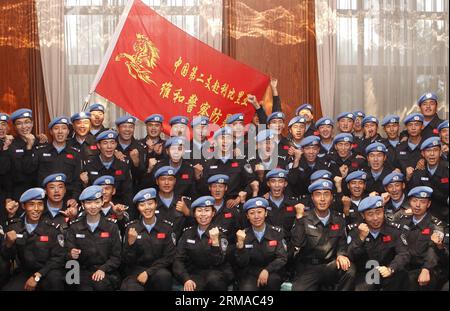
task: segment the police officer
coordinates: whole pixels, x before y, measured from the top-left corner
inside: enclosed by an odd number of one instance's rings
[[[184,291],[192,291],[213,290],[225,291],[233,278],[231,266],[226,260],[228,245],[228,241],[226,238],[226,233],[222,228],[216,227],[212,227],[211,223],[215,213],[214,202],[214,198],[209,196],[203,196],[194,201],[191,206],[192,214],[196,221],[197,225],[185,229],[178,243],[176,253],[173,269],[174,276],[183,284]]]
[[[378,127],[379,123],[378,119],[374,116],[366,116],[362,121],[363,128],[364,132],[364,136],[359,147],[361,151],[363,151],[370,145],[377,142],[385,144],[386,140],[386,139],[381,136],[378,132]]]
[[[184,137],[186,138],[188,134],[188,129],[189,120],[187,117],[183,116],[175,116],[169,120],[169,123],[171,127],[170,134],[171,137]]]
[[[64,274],[63,269],[65,253],[64,242],[64,237],[58,228],[58,225],[43,219],[45,191],[41,188],[31,188],[23,193],[20,198],[20,202],[25,210],[25,216],[22,218],[17,218],[10,220],[6,231],[6,238],[2,247],[1,254],[10,261],[17,257],[20,265],[3,289],[15,291],[24,290],[28,291],[41,290],[64,290]]]
[[[274,138],[278,148],[278,155],[280,156],[287,157],[289,149],[290,149],[291,145],[288,139],[282,135],[285,125],[285,114],[282,112],[273,112],[267,119],[268,128],[274,132]]]
[[[360,203],[367,195],[366,191],[367,187],[367,173],[363,171],[354,171],[348,175],[345,179],[349,193],[348,195],[341,194],[340,196],[338,193],[338,198],[337,210],[345,215],[346,223],[349,224],[359,223],[363,221],[358,211],[358,207]]]
[[[441,140],[442,154],[442,159],[448,161],[449,145],[449,121],[447,120],[441,123],[438,127],[439,132],[439,136]]]
[[[215,132],[214,137],[216,145],[214,158],[208,160],[202,170],[201,176],[197,176],[197,190],[199,194],[209,194],[207,181],[212,175],[223,174],[229,176],[227,199],[226,207],[235,207],[241,203],[241,199],[240,192],[246,192],[246,194],[256,196],[259,191],[259,184],[253,171],[251,164],[246,159],[233,159],[233,133],[230,127],[224,127]]]
[[[333,136],[334,122],[331,118],[325,117],[323,117],[317,121],[315,125],[317,129],[320,139],[320,149],[318,157],[322,158],[333,150]]]
[[[332,289],[343,290],[351,290],[353,285],[354,269],[347,255],[345,224],[344,218],[336,212],[329,209],[333,196],[332,192],[333,186],[331,182],[326,180],[318,180],[309,186],[309,188],[314,206],[310,211],[297,213],[297,218],[291,233],[291,243],[293,248],[294,254],[296,273],[293,284],[293,290],[318,290],[324,286],[332,286]]]
[[[204,165],[206,159],[210,159],[213,155],[212,150],[212,146],[208,140],[209,134],[209,118],[205,116],[199,116],[194,118],[191,122],[192,132],[192,139],[190,145],[190,149],[191,151],[188,159],[190,160],[189,162],[194,166],[198,164]]]
[[[8,123],[9,119],[9,115],[4,113],[0,113],[0,163],[3,163],[0,166],[0,224],[5,224],[6,218],[6,211],[4,207],[6,196],[9,190],[10,179],[8,175],[10,172],[11,167],[11,163],[10,158],[8,154],[8,149],[13,139],[13,136],[8,135],[9,131],[9,127]]]
[[[114,154],[117,146],[117,132],[111,130],[107,130],[99,134],[96,138],[97,144],[96,146],[101,153],[97,156],[91,157],[89,160],[85,161],[84,168],[81,178],[84,186],[90,185],[99,177],[107,175],[114,176],[116,192],[113,198],[113,202],[117,204],[118,203],[128,206],[132,206],[132,181],[131,176],[127,162],[124,162],[117,159]],[[132,213],[131,217],[135,217]]]
[[[353,138],[352,141],[352,146],[353,152],[359,155],[362,155],[364,151],[363,150],[360,146],[363,140],[353,134],[354,125],[356,117],[355,113],[349,112],[344,112],[339,114],[338,115],[336,119],[337,121],[337,126],[339,131],[342,135],[343,133],[350,134],[351,134]]]
[[[288,124],[289,134],[289,139],[291,144],[291,148],[288,152],[291,158],[293,155],[293,151],[295,151],[295,148],[300,149],[301,148],[300,144],[304,137],[305,137],[306,127],[306,118],[302,116],[296,116],[291,119]]]
[[[448,222],[449,218],[448,206],[449,190],[449,166],[448,162],[441,159],[441,146],[439,137],[430,137],[423,142],[420,147],[422,157],[426,160],[425,169],[421,170],[415,170],[409,185],[411,187],[422,186],[420,185],[431,187],[433,190],[432,203],[430,210],[433,216]]]
[[[231,208],[227,207],[225,199],[228,188],[229,176],[222,174],[212,175],[208,180],[210,194],[214,199],[214,203],[215,213],[214,217],[212,221],[212,225],[220,227],[227,231],[227,238],[230,243],[235,243],[235,234],[237,230],[243,228],[242,217],[238,208]]]
[[[167,291],[171,290],[172,284],[172,276],[170,271],[170,267],[173,262],[175,255],[175,248],[176,238],[172,230],[173,224],[167,221],[156,217],[156,191],[153,187],[139,191],[134,197],[133,201],[140,214],[140,218],[127,224],[126,232],[124,236],[123,251],[123,261],[126,271],[126,278],[122,281],[121,290],[135,291],[152,290]]]
[[[307,137],[315,134],[316,129],[314,123],[314,110],[312,105],[308,103],[303,104],[297,108],[295,113],[297,117],[298,116],[305,117],[306,121],[306,128],[305,135],[303,136]]]
[[[363,121],[366,116],[366,114],[362,111],[356,111],[352,113],[355,115],[355,120],[353,130],[353,134],[356,139],[362,140],[365,138],[364,127]]]
[[[99,186],[89,186],[81,193],[79,199],[85,212],[85,216],[80,217],[71,223],[67,235],[66,246],[68,250],[68,256],[69,260],[77,260],[80,265],[80,284],[76,286],[76,289],[82,291],[110,291],[115,289],[119,286],[120,282],[118,271],[121,261],[121,242],[119,230],[116,224],[116,220],[108,219],[101,215],[101,208],[103,203],[102,196],[103,189]]]
[[[383,128],[387,138],[383,142],[388,150],[387,156],[387,160],[391,167],[395,167],[396,161],[395,156],[396,158],[396,148],[400,141],[399,137],[400,133],[400,128],[399,123],[400,121],[400,117],[396,115],[388,115],[382,120],[381,124]]]
[[[91,124],[90,129],[90,133],[95,136],[96,136],[102,132],[108,130],[103,126],[104,118],[105,108],[102,104],[98,103],[94,103],[89,106],[88,110],[90,114],[90,122]]]
[[[408,269],[409,279],[409,290],[431,290],[436,289],[438,273],[439,258],[431,241],[431,235],[438,230],[443,236],[444,232],[444,224],[438,219],[432,216],[429,211],[433,189],[425,186],[420,186],[414,188],[409,191],[408,196],[413,215],[407,216],[405,215],[399,220],[402,225],[403,237],[406,239],[411,257]]]
[[[80,155],[81,160],[85,161],[89,159],[90,157],[98,155],[99,153],[96,142],[96,137],[90,133],[90,129],[91,123],[90,118],[91,116],[89,112],[79,112],[71,116],[71,121],[73,126],[74,132],[73,137],[67,141],[68,146],[74,148]]]
[[[402,172],[406,177],[407,181],[410,180],[419,160],[420,160],[421,156],[420,151],[420,145],[422,141],[422,133],[424,119],[423,115],[418,113],[414,113],[407,116],[404,121],[409,138],[398,145],[396,149],[396,163],[395,167],[400,168]]]
[[[284,279],[285,273],[285,266],[287,262],[287,245],[284,237],[283,230],[279,227],[272,226],[266,223],[267,209],[270,203],[263,198],[257,197],[246,202],[243,208],[249,221],[251,226],[243,230],[236,231],[236,248],[234,253],[236,264],[238,268],[237,277],[239,290],[247,291],[270,290],[268,291],[279,290]]]
[[[407,276],[406,269],[410,259],[406,240],[401,238],[401,232],[399,224],[385,222],[383,203],[383,198],[380,196],[369,196],[361,201],[358,207],[358,211],[363,215],[364,223],[353,225],[347,241],[348,245],[348,255],[357,267],[357,272],[355,286],[355,290],[360,291],[375,290],[379,289],[388,290],[401,290],[407,288],[408,281]],[[372,282],[367,282],[368,276]]]
[[[116,191],[115,183],[115,179],[113,176],[105,175],[98,178],[94,181],[93,185],[101,186],[103,189],[103,204],[101,209],[103,217],[117,220],[117,224],[119,228],[121,235],[123,235],[125,231],[125,226],[130,220],[130,216],[128,212],[129,207],[122,204],[115,204],[112,200],[114,196]],[[138,214],[136,210],[132,208],[130,211],[133,216],[137,216]]]
[[[226,120],[226,124],[229,129],[231,129],[233,140],[233,152],[234,156],[238,159],[247,159],[250,157],[254,157],[253,150],[249,150],[248,141],[245,131],[244,116],[241,112],[230,116]]]
[[[69,127],[70,123],[67,117],[62,116],[54,119],[48,125],[51,135],[53,139],[51,144],[37,146],[32,153],[26,152],[24,161],[29,162],[29,166],[33,171],[37,171],[37,183],[41,186],[43,179],[52,174],[59,173],[63,173],[66,177],[65,183],[66,187],[66,199],[74,201],[78,198],[82,189],[80,180],[81,160],[80,155],[74,147],[69,147],[66,142],[69,134]]]
[[[157,205],[156,216],[162,220],[166,220],[173,223],[173,230],[178,238],[181,236],[182,229],[188,226],[191,220],[189,206],[191,202],[191,198],[181,195],[175,190],[177,180],[175,176],[176,170],[169,166],[163,166],[156,171],[155,174],[156,183],[158,192],[156,198]]]
[[[62,173],[48,175],[43,181],[42,186],[45,190],[46,194],[45,208],[42,217],[43,220],[48,220],[58,225],[61,231],[64,232],[68,229],[69,222],[78,216],[78,202],[72,199],[68,201],[64,199],[66,191],[66,175]]]
[[[385,189],[389,196],[388,197],[389,200],[385,203],[385,217],[387,221],[392,222],[398,222],[403,215],[412,215],[412,211],[408,201],[405,194],[406,189],[405,178],[403,174],[394,170],[392,173],[386,176],[383,180],[383,185]]]
[[[384,188],[382,182],[385,177],[392,172],[393,168],[388,165],[387,160],[387,155],[388,151],[384,143],[376,142],[371,144],[365,148],[368,166],[365,170],[367,173],[367,188],[371,192],[376,192],[380,194],[384,192]]]
[[[145,171],[145,145],[134,138],[135,124],[137,119],[132,116],[124,115],[126,116],[119,117],[115,122],[118,131],[117,142],[117,147],[115,153],[115,157],[122,161],[127,162],[131,173],[133,184],[133,189],[137,190],[141,178]]]
[[[161,137],[162,129],[162,124],[164,120],[163,116],[159,114],[152,114],[144,120],[146,126],[146,130],[147,134],[145,138],[141,139],[140,141],[142,145],[146,146],[146,161],[151,159],[160,160],[165,157],[163,149],[165,142]],[[146,162],[146,167],[148,164]]]

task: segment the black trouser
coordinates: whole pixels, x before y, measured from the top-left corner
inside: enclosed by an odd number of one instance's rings
[[[435,290],[437,286],[437,276],[434,270],[429,270],[430,272],[430,281],[428,285],[422,286],[419,285],[418,278],[420,274],[422,269],[413,269],[415,270],[408,271],[409,281],[409,290],[412,291],[426,291]]]
[[[315,265],[311,264],[299,263],[296,270],[296,275],[294,279],[293,286],[293,291],[316,291],[325,289],[331,287],[332,290],[346,291],[353,290],[354,284],[354,280],[356,271],[353,265],[346,271],[338,269],[335,260],[334,260],[326,264],[321,264]]]
[[[82,270],[80,273],[80,284],[74,287],[77,291],[112,291],[116,289],[118,285],[118,276],[111,273],[105,273],[104,279],[100,281],[96,281],[92,280],[92,275],[97,271],[87,270]]]
[[[64,290],[64,270],[52,270],[40,279],[36,287],[36,290],[49,291],[60,291]],[[7,291],[25,291],[25,284],[29,278],[33,276],[35,272],[18,272],[11,277],[8,283],[4,286],[2,290]]]
[[[241,291],[279,291],[283,282],[283,278],[277,273],[273,272],[269,274],[267,285],[259,287],[257,285],[257,281],[260,275],[254,276],[256,275],[244,275],[238,279],[238,289]]]
[[[376,284],[371,284],[367,283],[366,278],[367,272],[359,273],[356,274],[355,289],[357,291],[375,291],[379,290],[388,291],[394,291],[407,290],[409,281],[408,278],[408,273],[405,271],[396,271],[394,274],[387,278],[383,278],[380,274],[379,279],[379,284],[375,283]]]
[[[122,282],[120,290],[125,291],[170,291],[172,288],[172,276],[169,270],[162,268],[153,273],[148,278],[147,282],[144,286],[136,280],[138,275],[134,274],[127,277]]]
[[[232,280],[231,281],[224,271],[212,269],[207,270],[202,270],[190,273],[191,280],[193,280],[196,284],[196,291],[226,291],[228,286]]]

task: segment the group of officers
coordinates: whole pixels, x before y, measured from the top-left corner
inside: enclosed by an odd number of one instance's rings
[[[249,98],[257,113],[250,124],[245,124],[242,113],[229,116],[225,126],[211,134],[207,116],[197,117],[190,121],[184,115],[171,118],[170,137],[162,133],[164,116],[155,114],[145,119],[147,136],[139,141],[134,136],[136,118],[128,116],[117,118],[114,130],[103,127],[105,107],[97,103],[69,118],[63,116],[53,119],[48,126],[50,135],[33,135],[32,110],[20,109],[9,115],[0,112],[0,289],[8,290],[172,290],[176,284],[184,290],[280,290],[283,283],[290,282],[293,290],[448,290],[448,224],[449,196],[448,177],[449,123],[437,117],[438,99],[434,93],[426,93],[417,100],[420,113],[410,114],[403,119],[404,131],[399,116],[390,115],[380,120],[361,111],[340,113],[335,119],[324,117],[315,122],[312,104],[302,104],[293,119],[286,121],[273,79],[274,102],[273,111],[269,116],[253,96]],[[66,264],[69,260],[79,263],[78,282],[68,282]],[[267,129],[259,130],[258,124],[267,124]],[[10,136],[10,125],[14,128],[15,136]]]

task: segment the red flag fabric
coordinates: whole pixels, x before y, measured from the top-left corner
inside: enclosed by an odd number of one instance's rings
[[[211,122],[222,126],[229,115],[240,112],[244,113],[246,123],[251,121],[255,110],[247,100],[247,95],[252,94],[261,100],[269,82],[268,76],[219,52],[186,33],[165,19],[139,0],[129,1],[91,89],[105,98],[142,120],[154,113],[164,114],[166,123],[172,116],[185,115],[191,119],[195,116],[208,116]]]

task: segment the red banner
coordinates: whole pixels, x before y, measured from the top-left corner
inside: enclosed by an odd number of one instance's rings
[[[142,120],[154,113],[163,114],[166,122],[172,117],[178,115],[188,116],[192,120],[192,116],[208,116],[211,122],[222,126],[229,115],[240,112],[245,113],[245,122],[250,122],[254,112],[253,106],[247,102],[247,94],[253,94],[261,101],[269,81],[268,76],[219,52],[179,29],[139,0],[130,2],[125,10],[101,67],[91,90],[97,93]]]

